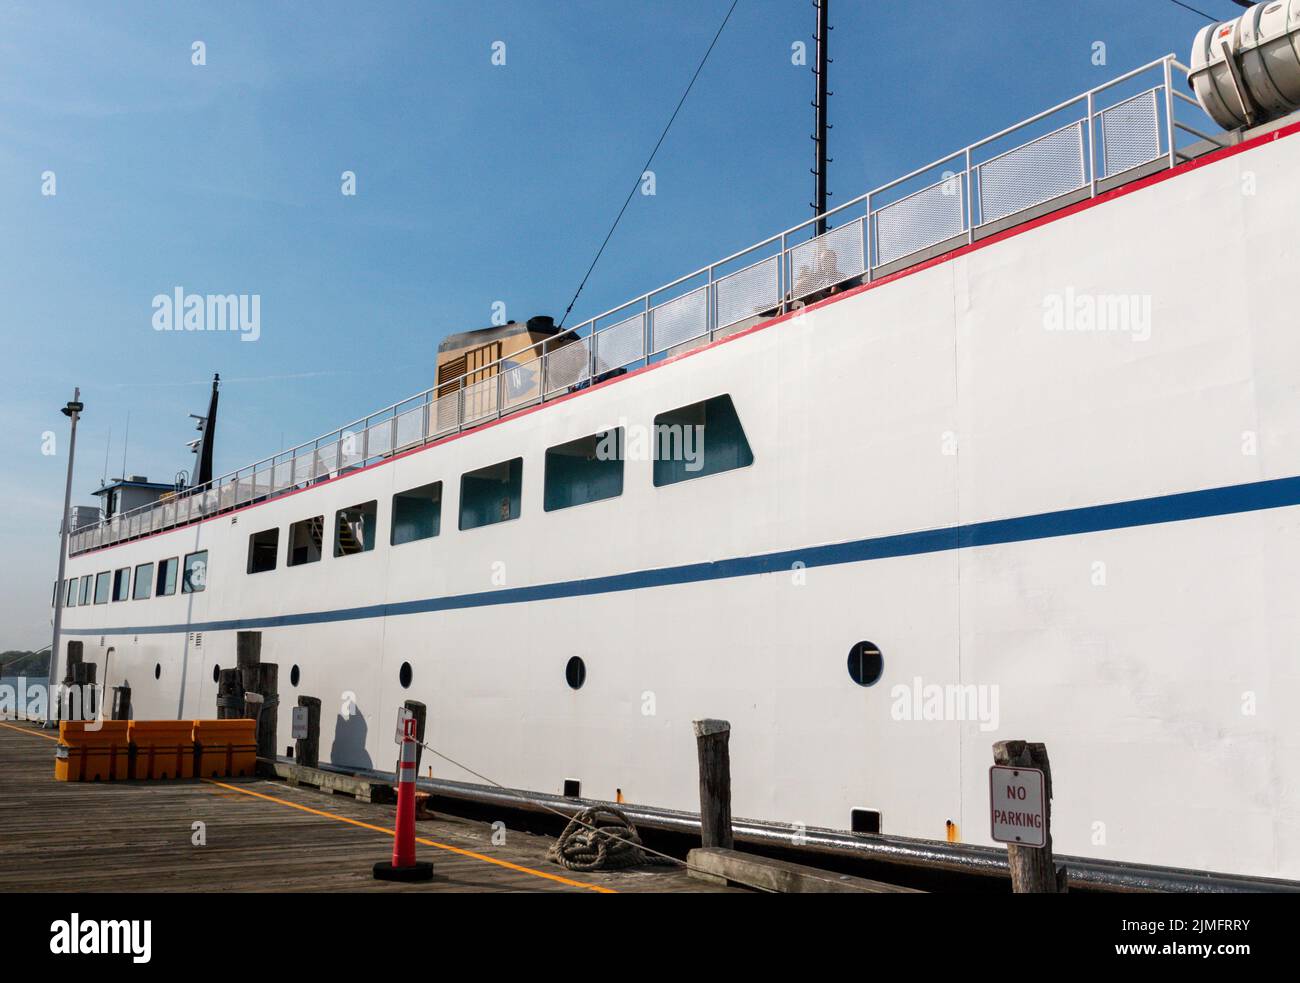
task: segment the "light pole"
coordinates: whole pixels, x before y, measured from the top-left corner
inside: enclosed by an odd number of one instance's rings
[[[71,490],[73,475],[77,423],[84,406],[80,401],[78,386],[74,391],[74,398],[60,411],[70,418],[71,425],[66,482],[60,526],[60,545],[52,643],[50,652],[47,695],[47,710],[45,728],[53,728],[58,717],[58,709],[55,704],[56,676],[58,665],[62,616],[67,590],[64,580],[67,554]]]

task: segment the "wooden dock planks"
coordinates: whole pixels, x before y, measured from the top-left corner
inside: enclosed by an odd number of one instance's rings
[[[605,893],[648,892],[695,893],[720,890],[689,877],[684,869],[655,867],[607,873],[574,873],[544,860],[551,838],[507,828],[505,844],[493,845],[490,824],[445,816],[417,822],[418,856],[435,863],[435,881],[423,884],[395,884],[373,880],[372,864],[391,856],[394,806],[368,804],[267,780],[234,779],[80,784],[53,781],[53,732],[43,732],[28,723],[0,722],[0,892],[66,891],[243,891],[247,892],[342,891],[525,892]],[[196,823],[201,823],[206,845],[194,845]]]

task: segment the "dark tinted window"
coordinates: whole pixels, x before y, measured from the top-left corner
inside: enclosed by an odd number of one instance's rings
[[[178,567],[179,563],[178,558],[170,558],[159,562],[155,596],[168,596],[175,594]]]
[[[113,601],[124,601],[129,598],[131,567],[125,567],[119,569],[114,572],[113,587]]]
[[[544,511],[552,511],[619,496],[623,490],[624,463],[622,429],[618,428],[549,448],[546,453],[544,483]]]
[[[463,474],[461,480],[460,528],[464,530],[515,519],[521,514],[522,458],[515,459]]]
[[[392,500],[391,545],[397,545],[438,536],[440,531],[440,519],[442,496],[442,482],[440,481],[394,495]]]
[[[274,570],[277,564],[279,528],[275,528],[252,534],[249,539],[249,548],[247,568],[249,574]]]
[[[372,501],[337,510],[335,524],[334,557],[341,557],[354,555],[372,550],[375,544],[375,535],[377,519],[377,501]]]
[[[320,561],[322,554],[324,519],[323,515],[300,521],[289,526],[287,567]]]
[[[185,556],[182,579],[182,593],[193,593],[205,590],[208,574],[207,559],[208,555],[207,551],[199,551]]]
[[[661,486],[749,466],[753,461],[753,455],[730,396],[723,395],[660,414],[655,419],[653,435],[654,485]]]
[[[147,599],[151,597],[154,574],[154,562],[138,565],[135,569],[133,599]]]

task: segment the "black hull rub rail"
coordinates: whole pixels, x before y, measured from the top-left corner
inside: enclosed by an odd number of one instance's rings
[[[921,876],[933,881],[935,875],[944,875],[950,890],[997,888],[996,881],[1004,881],[1010,891],[1010,874],[1005,849],[968,844],[879,834],[853,834],[838,830],[736,818],[732,820],[735,841],[757,849],[796,854],[809,863],[815,860],[864,862],[895,870],[900,883]],[[1067,867],[1071,890],[1118,892],[1191,893],[1300,893],[1300,881],[1088,858],[1057,854],[1056,862]],[[615,803],[421,777],[416,787],[435,796],[434,808],[454,806],[520,811],[553,819],[556,810],[568,816],[588,807]],[[699,838],[701,827],[699,813],[624,803],[615,804],[641,830]],[[367,769],[344,769],[322,764],[320,768],[395,782],[394,773]]]

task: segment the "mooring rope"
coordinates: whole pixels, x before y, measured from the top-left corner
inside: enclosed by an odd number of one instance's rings
[[[623,812],[610,806],[596,806],[582,810],[573,816],[564,830],[546,854],[548,860],[574,871],[610,870],[645,865],[675,865],[681,861],[655,854],[645,848],[634,825]]]

